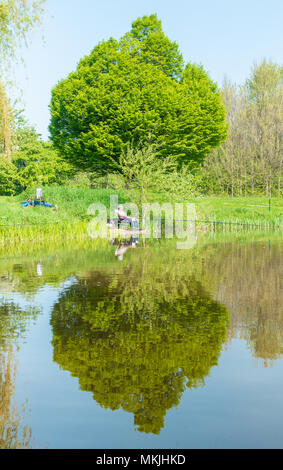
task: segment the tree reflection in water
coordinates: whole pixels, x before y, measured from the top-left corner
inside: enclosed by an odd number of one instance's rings
[[[22,425],[23,419],[22,412],[25,412],[23,406],[21,412],[13,401],[16,385],[16,362],[13,348],[17,347],[17,339],[24,334],[28,319],[34,318],[37,314],[36,310],[32,308],[28,311],[22,311],[15,303],[3,302],[0,305],[0,449],[15,449],[32,448],[31,440],[32,434],[30,427]]]
[[[12,291],[32,293],[50,282],[57,287],[71,276],[76,276],[77,282],[61,293],[52,313],[54,359],[74,376],[79,378],[81,389],[89,391],[100,405],[113,410],[121,408],[134,414],[137,430],[159,434],[167,411],[178,404],[186,387],[197,387],[203,384],[211,369],[217,362],[223,345],[227,339],[239,336],[247,341],[253,355],[268,363],[283,356],[283,252],[281,243],[272,243],[268,241],[259,243],[249,242],[210,243],[204,246],[199,245],[190,250],[176,250],[173,241],[157,247],[149,246],[143,249],[128,250],[122,261],[117,261],[115,254],[116,246],[98,249],[65,249],[57,255],[40,255],[44,269],[38,274],[38,267],[33,258],[18,265],[8,259],[1,260],[3,274],[1,282],[10,283]],[[0,344],[2,416],[4,403],[11,403],[9,395],[13,382],[14,360],[13,351],[9,352],[10,340],[22,335],[31,312],[24,313],[18,306],[3,304],[0,308]],[[13,420],[0,418],[8,424]],[[4,428],[1,423],[2,442]]]
[[[282,244],[267,242],[263,243],[255,243],[245,244],[237,243],[222,245],[221,250],[217,250],[217,256],[211,258],[210,267],[214,276],[218,281],[216,298],[228,307],[231,314],[231,322],[230,333],[231,337],[239,336],[245,339],[250,347],[254,356],[263,359],[265,366],[282,356],[283,350],[283,253]]]
[[[167,410],[178,405],[186,387],[193,388],[202,385],[212,366],[216,365],[225,339],[229,314],[225,307],[213,300],[197,279],[188,273],[188,266],[167,260],[166,266],[157,265],[145,257],[137,263],[125,265],[123,273],[119,267],[119,276],[100,270],[90,272],[83,278],[63,292],[53,309],[51,321],[53,332],[54,360],[63,368],[70,371],[73,376],[78,377],[81,389],[92,393],[94,398],[101,406],[115,410],[120,408],[134,414],[134,424],[140,432],[159,434],[164,425],[164,420]]]

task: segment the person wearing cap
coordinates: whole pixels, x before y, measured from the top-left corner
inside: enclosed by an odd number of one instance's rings
[[[134,229],[138,230],[139,229],[138,224],[138,222],[136,218],[134,218],[127,216],[127,215],[123,209],[123,205],[119,205],[117,210],[115,211],[116,215],[118,218],[118,226],[120,221],[126,221],[129,223],[132,230]]]

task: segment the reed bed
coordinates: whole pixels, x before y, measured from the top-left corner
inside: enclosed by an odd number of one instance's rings
[[[0,227],[0,247],[6,246],[5,247],[17,244],[31,244],[42,245],[58,243],[66,243],[71,240],[85,240],[89,238],[87,231],[88,221],[82,221],[73,223],[66,222],[37,225],[22,225],[16,226]]]

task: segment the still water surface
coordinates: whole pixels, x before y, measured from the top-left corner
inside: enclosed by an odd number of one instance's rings
[[[102,247],[82,246],[33,251],[21,255],[4,253],[0,261],[0,398],[0,447],[73,448],[283,448],[283,245],[279,239],[215,240],[209,238],[189,250],[177,250],[172,241],[140,244],[134,249],[110,244]]]

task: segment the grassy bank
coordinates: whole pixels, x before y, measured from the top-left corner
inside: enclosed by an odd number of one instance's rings
[[[0,197],[0,245],[22,241],[27,243],[33,240],[42,241],[47,239],[55,243],[64,235],[65,241],[75,238],[80,239],[87,237],[86,227],[91,216],[87,215],[87,211],[90,205],[96,202],[102,203],[109,209],[111,195],[118,195],[119,203],[132,202],[131,192],[114,190],[64,187],[50,187],[44,189],[44,200],[58,206],[58,210],[42,207],[22,207],[21,203],[32,197],[32,192],[28,191],[15,197]],[[270,211],[269,209],[269,200],[265,197],[232,198],[224,197],[203,197],[188,200],[188,202],[196,204],[197,217],[199,222],[199,228],[204,227],[209,229],[217,227],[230,228],[238,224],[242,226],[258,226],[264,229],[283,227],[283,198],[272,198]],[[172,202],[167,194],[151,195],[151,202]]]
[[[118,194],[120,202],[125,202],[127,195],[125,191],[118,191],[103,189],[75,188],[68,187],[50,187],[44,188],[43,197],[45,201],[57,206],[58,210],[48,208],[39,206],[33,207],[22,207],[20,203],[30,199],[34,199],[34,191],[27,191],[15,197],[0,197],[0,225],[15,225],[19,224],[26,225],[44,225],[54,223],[71,223],[80,222],[86,220],[88,207],[95,202],[99,202],[103,204],[109,209],[110,194]]]
[[[34,198],[34,191],[27,191],[15,197],[0,197],[0,246],[21,242],[26,243],[36,240],[37,243],[43,244],[48,240],[53,243],[57,243],[63,236],[66,243],[72,239],[80,240],[88,238],[87,229],[88,222],[92,217],[86,214],[89,206],[96,202],[103,203],[109,210],[110,195],[118,193],[116,191],[96,189],[63,187],[50,187],[44,189],[44,200],[58,207],[56,209],[39,206],[32,207],[32,206],[25,207],[21,206],[21,202]],[[124,202],[127,196],[125,192],[118,191],[119,201]]]
[[[224,222],[233,224],[254,225],[258,225],[263,228],[271,227],[274,228],[283,227],[283,198],[272,198],[269,206],[269,198],[260,196],[258,197],[235,198],[221,197],[210,197],[198,198],[193,201],[197,207],[198,220],[206,220],[215,221],[218,223]]]

